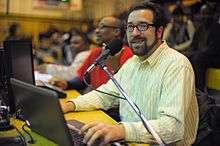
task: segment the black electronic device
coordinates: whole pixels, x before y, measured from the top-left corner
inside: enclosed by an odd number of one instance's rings
[[[15,114],[15,100],[13,96],[12,95],[10,83],[10,76],[9,61],[8,54],[5,52],[3,48],[0,48],[0,131],[5,131],[15,129],[15,128],[12,124],[11,126],[10,119],[11,115]],[[20,136],[11,137],[3,136],[5,137],[0,137],[0,145],[3,146],[25,146],[25,140]]]
[[[10,77],[7,63],[7,57],[3,49],[1,47],[0,50],[0,131],[4,131],[8,130],[13,129],[13,127],[10,123],[10,114],[13,114],[15,111],[15,104],[13,96],[11,96],[10,83]]]
[[[15,79],[11,79],[11,83],[13,91],[16,96],[16,100],[19,105],[24,111],[24,115],[26,122],[30,127],[33,131],[53,141],[59,145],[66,146],[84,146],[83,139],[83,135],[78,134],[79,130],[85,124],[75,119],[66,121],[64,118],[56,92],[37,87],[23,82]],[[112,142],[110,146],[119,145],[119,142]],[[94,145],[98,145],[102,142],[99,138]],[[71,126],[71,129],[67,128]]]
[[[40,87],[50,90],[54,91],[58,94],[58,98],[65,98],[67,95],[63,90],[46,82],[43,82],[43,85],[37,85]]]
[[[19,80],[21,80],[27,83],[33,84],[34,85],[35,83],[33,65],[32,44],[31,40],[11,40],[7,41],[4,41],[3,46],[4,44],[4,50],[7,56],[8,63],[10,75],[10,77],[15,78]]]
[[[59,145],[66,146],[72,146],[73,144],[72,138],[63,115],[56,92],[52,91],[25,83],[21,81],[15,79],[11,79],[11,83],[13,91],[14,94],[16,98],[16,102],[20,108],[24,111],[24,117],[29,125],[33,131],[53,141]],[[74,141],[74,146],[80,146],[76,144],[75,143]]]
[[[1,106],[5,106],[9,107],[9,113],[12,114],[15,112],[15,104],[14,99],[11,93],[10,82],[10,75],[9,66],[9,62],[7,54],[4,50],[5,49],[0,49],[0,102],[1,100],[0,104]]]
[[[35,85],[34,68],[33,64],[32,41],[30,40],[11,40],[7,41],[4,41],[4,50],[7,57],[8,70],[9,72],[10,78],[15,78],[24,82]],[[41,87],[43,87],[49,89],[47,90],[52,90],[58,93],[59,96],[58,97],[62,98],[66,97],[66,93],[60,89],[57,88],[52,86],[53,85],[45,85]]]
[[[104,44],[103,47],[101,54],[96,58],[92,65],[90,65],[87,69],[85,73],[86,74],[93,70],[95,66],[96,66],[103,63],[109,56],[113,56],[119,52],[121,51],[119,50],[121,50],[123,46],[123,42],[119,39],[115,39],[113,40],[107,44]]]

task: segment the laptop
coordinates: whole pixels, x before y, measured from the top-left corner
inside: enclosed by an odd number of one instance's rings
[[[61,146],[80,146],[85,145],[82,143],[83,135],[79,135],[77,131],[73,131],[68,128],[66,120],[64,118],[56,92],[35,86],[12,78],[10,81],[12,86],[13,94],[15,97],[15,103],[17,108],[20,108],[25,119],[28,124],[33,131],[47,138],[52,141]],[[74,127],[79,128],[84,124],[75,120],[71,120],[70,122]]]

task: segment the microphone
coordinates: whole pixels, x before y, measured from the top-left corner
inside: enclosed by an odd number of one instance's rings
[[[111,42],[104,46],[104,48],[101,53],[96,59],[93,63],[93,64],[89,66],[85,73],[86,74],[90,72],[90,71],[94,69],[94,67],[98,65],[100,63],[101,63],[109,57],[109,55],[114,56],[116,54],[122,49],[123,45],[122,41],[119,39],[115,39],[111,41]]]

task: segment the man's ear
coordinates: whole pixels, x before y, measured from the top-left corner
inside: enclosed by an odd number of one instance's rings
[[[163,26],[159,26],[161,27],[157,28],[156,33],[158,39],[162,39],[163,35],[164,27]]]

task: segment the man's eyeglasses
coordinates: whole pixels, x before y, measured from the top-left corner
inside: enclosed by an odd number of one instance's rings
[[[98,28],[97,29],[110,28],[116,28],[116,29],[120,27],[116,26],[106,25],[100,25],[96,27]]]
[[[127,26],[126,27],[128,32],[133,32],[133,31],[135,27],[139,30],[137,31],[145,31],[151,26],[156,26],[153,24],[144,23],[140,23],[136,25],[132,24],[127,24]]]

